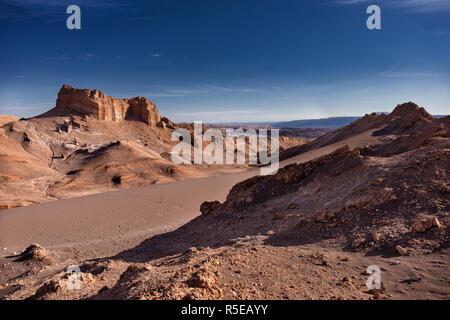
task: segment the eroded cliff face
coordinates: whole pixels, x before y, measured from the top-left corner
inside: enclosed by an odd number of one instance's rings
[[[108,120],[112,121],[125,120],[133,120],[145,122],[152,126],[156,126],[156,123],[161,120],[157,107],[149,100],[143,97],[119,99],[105,95],[101,90],[79,89],[67,85],[63,85],[58,94],[56,104],[56,108],[60,111],[67,111],[67,114],[75,113],[84,115],[88,115],[100,120]]]

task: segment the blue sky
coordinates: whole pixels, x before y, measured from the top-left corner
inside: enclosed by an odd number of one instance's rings
[[[240,121],[276,121],[324,117],[361,115],[375,111],[390,111],[396,104],[412,100],[435,114],[448,114],[450,103],[450,0],[320,0],[312,1],[290,0],[205,0],[173,1],[69,0],[0,0],[0,114],[12,114],[27,117],[44,112],[54,105],[59,88],[65,83],[81,88],[99,89],[109,95],[122,98],[142,95],[156,103],[161,113],[176,121],[201,120],[211,122]],[[367,30],[366,25],[366,8],[372,4],[379,4],[382,14],[382,30]],[[77,3],[81,9],[81,30],[67,30],[66,25],[66,6]]]

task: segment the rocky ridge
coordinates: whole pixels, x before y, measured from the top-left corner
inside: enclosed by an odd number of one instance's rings
[[[161,121],[161,117],[157,108],[150,100],[140,96],[132,98],[119,99],[105,95],[102,91],[86,89],[78,89],[68,85],[64,84],[58,94],[55,108],[41,116],[70,115],[87,115],[99,120],[115,121],[126,120],[132,120],[141,121],[151,126],[155,126]]]

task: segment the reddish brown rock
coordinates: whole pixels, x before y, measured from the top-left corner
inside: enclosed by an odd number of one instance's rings
[[[438,218],[434,217],[431,217],[427,218],[415,221],[415,222],[412,226],[412,227],[416,232],[420,232],[420,233],[424,232],[429,229],[433,227],[440,228],[442,227],[441,223],[439,222]]]
[[[417,221],[413,224],[412,228],[417,232],[421,233],[426,231],[426,229],[422,223],[423,222]]]
[[[19,261],[31,260],[46,261],[48,260],[46,249],[40,245],[36,243],[37,244],[33,244],[26,248],[24,252],[22,253],[21,254],[18,260]]]
[[[188,279],[188,284],[193,287],[200,288],[209,288],[217,286],[219,284],[218,273],[216,270],[211,270],[205,267],[204,267],[193,274],[189,280]]]
[[[206,201],[202,203],[200,207],[200,212],[201,210],[202,215],[205,215],[213,212],[219,208],[221,207],[221,203],[218,201],[214,201],[208,202],[210,201]]]
[[[395,248],[395,249],[399,255],[406,255],[408,254],[408,250],[399,245],[398,244]]]
[[[78,89],[67,85],[63,85],[58,94],[55,109],[60,113],[70,115],[72,114],[87,115],[100,120],[109,120],[113,121],[124,120],[133,120],[145,122],[152,126],[156,126],[157,122],[161,121],[158,109],[151,101],[143,97],[119,99],[105,95],[102,91],[86,89]]]
[[[62,291],[63,289],[63,281],[59,281],[49,280],[51,281],[45,283],[43,286],[39,287],[34,295],[29,298],[33,300],[40,299],[41,299],[45,296],[52,293],[56,293]]]

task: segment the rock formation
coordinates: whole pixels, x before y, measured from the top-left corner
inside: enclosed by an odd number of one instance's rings
[[[155,126],[161,119],[157,106],[149,100],[140,96],[132,98],[119,99],[105,95],[101,90],[79,89],[67,85],[63,85],[59,92],[54,111],[59,114],[69,115],[70,114],[87,115],[100,120],[108,120],[112,121],[125,120],[132,120],[141,121],[147,123],[151,126]]]
[[[49,260],[46,249],[40,245],[36,243],[32,244],[28,247],[20,254],[18,259],[16,260],[19,261],[35,260],[40,261],[47,261]]]

